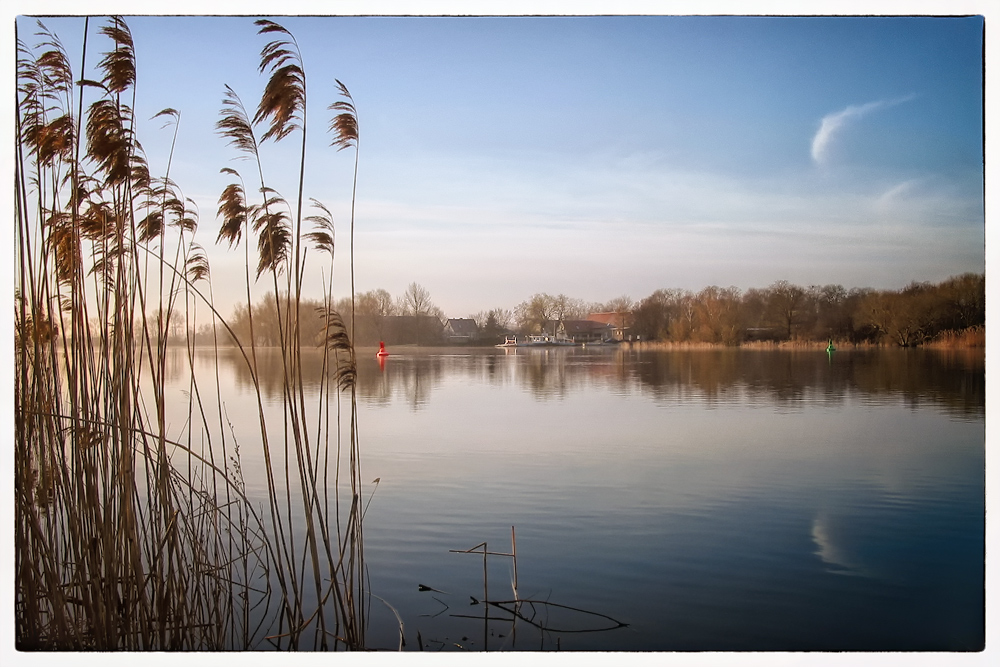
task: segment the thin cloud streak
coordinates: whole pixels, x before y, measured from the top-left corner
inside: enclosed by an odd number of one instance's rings
[[[875,202],[880,209],[884,209],[893,204],[912,191],[919,185],[927,181],[927,178],[917,178],[904,181],[885,191]]]
[[[850,105],[839,111],[827,115],[821,120],[819,128],[812,140],[811,153],[813,160],[818,164],[822,164],[825,160],[828,148],[833,138],[844,125],[850,121],[856,120],[876,110],[898,105],[914,99],[917,95],[911,94],[900,98],[885,100],[879,100],[860,105]]]

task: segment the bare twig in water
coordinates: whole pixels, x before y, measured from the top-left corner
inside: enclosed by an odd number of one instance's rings
[[[511,553],[489,551],[486,541],[469,549],[463,550],[450,550],[449,553],[459,553],[482,554],[484,559],[484,588],[486,592],[482,601],[470,595],[470,605],[484,604],[487,608],[492,607],[503,611],[511,615],[510,617],[494,617],[485,612],[484,616],[460,614],[450,614],[456,618],[473,618],[478,619],[511,621],[519,619],[545,632],[570,633],[602,632],[629,626],[608,615],[579,608],[555,603],[545,600],[524,599],[519,596],[518,587],[516,557],[516,538],[513,525],[511,531]],[[486,589],[486,555],[511,557],[513,565],[512,587],[514,594],[514,600],[495,601],[488,599],[488,589]],[[607,620],[611,623],[606,627],[583,629],[566,629],[554,628],[535,620],[537,613],[536,606],[558,608]],[[521,610],[526,606],[532,610],[529,618]]]
[[[432,614],[423,614],[422,617],[427,617],[434,618],[440,615],[446,611],[450,608],[448,605],[438,598],[434,596],[430,596],[444,606],[444,608],[435,614],[431,615]]]
[[[418,591],[423,592],[431,591],[440,593],[445,594],[449,594],[447,592],[427,586],[422,584],[418,584]]]

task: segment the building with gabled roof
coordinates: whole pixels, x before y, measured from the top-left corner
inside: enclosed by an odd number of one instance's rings
[[[445,341],[449,343],[461,344],[474,342],[478,341],[479,335],[478,327],[473,319],[465,318],[451,318],[445,323],[442,334]]]
[[[564,320],[559,323],[556,333],[556,340],[571,340],[577,343],[597,342],[612,339],[615,330],[611,325],[590,320]]]
[[[603,312],[599,313],[589,313],[587,320],[606,324],[613,328],[613,338],[617,340],[625,340],[627,336],[633,320],[632,314],[628,312]]]

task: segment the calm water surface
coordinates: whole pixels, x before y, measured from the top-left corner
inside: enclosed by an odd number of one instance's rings
[[[359,417],[365,482],[379,480],[364,522],[371,591],[396,609],[404,624],[407,650],[441,650],[974,650],[984,643],[985,380],[983,354],[911,350],[802,352],[728,350],[651,352],[615,348],[527,350],[398,348],[382,368],[366,349],[359,353]],[[253,444],[254,405],[249,378],[234,357],[220,365],[223,402],[240,443],[248,489],[259,494],[265,486]],[[512,525],[516,531],[518,596],[554,604],[522,605],[523,621],[495,609],[484,620],[484,576],[483,556],[450,552],[487,543],[490,551],[510,552]],[[388,649],[398,646],[398,624],[389,608],[376,599],[372,604],[369,646]],[[486,573],[490,600],[511,600],[513,573],[509,557],[489,556]],[[265,398],[278,401],[278,380],[265,377]]]

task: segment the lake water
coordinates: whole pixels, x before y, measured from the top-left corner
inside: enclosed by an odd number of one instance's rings
[[[604,348],[516,349],[397,348],[382,368],[368,350],[359,351],[359,425],[366,495],[375,490],[365,518],[365,545],[371,592],[393,607],[403,622],[406,650],[437,650],[823,650],[960,651],[981,649],[984,643],[985,385],[983,353],[920,350],[762,351],[749,350],[639,351],[610,346]],[[265,486],[253,429],[256,407],[248,377],[233,354],[220,365],[225,410],[239,441],[248,491],[260,495]],[[484,557],[456,552],[487,543],[490,552],[511,552],[512,526],[516,534],[518,596],[522,620],[472,601],[484,599]],[[398,624],[389,606],[374,598],[367,640],[370,648],[397,649]],[[513,600],[511,558],[489,555],[486,570],[489,600]],[[173,374],[175,396],[187,388],[179,354]],[[263,380],[268,404],[279,400],[279,380]],[[200,374],[214,363],[208,352],[198,352]],[[315,388],[320,378],[306,374],[305,383]]]

